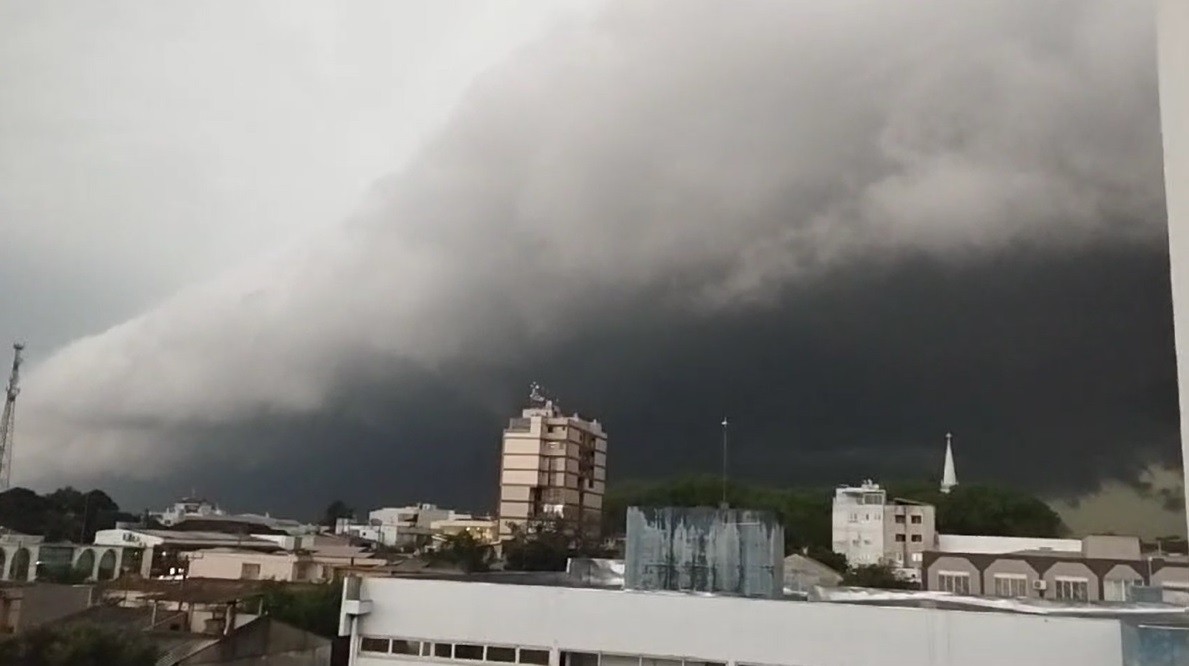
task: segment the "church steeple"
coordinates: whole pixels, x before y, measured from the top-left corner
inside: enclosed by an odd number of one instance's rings
[[[954,487],[958,485],[952,449],[952,433],[946,433],[946,445],[944,465],[942,479],[940,486],[940,492],[947,495]]]

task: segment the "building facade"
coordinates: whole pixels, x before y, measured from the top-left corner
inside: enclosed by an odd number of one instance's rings
[[[142,549],[136,545],[120,544],[94,545],[66,543],[45,543],[42,537],[9,533],[0,536],[0,580],[18,582],[60,579],[64,576],[71,576],[77,580],[94,581],[111,580],[124,573],[140,571],[143,554]]]
[[[924,574],[922,582],[924,588],[957,594],[1083,602],[1108,601],[1122,602],[1130,599],[1130,590],[1137,585],[1181,590],[1189,587],[1189,562],[1183,557],[1148,557],[1141,554],[1139,540],[1135,537],[1103,535],[1083,538],[1080,551],[1045,549],[1032,549],[1013,552],[927,552],[924,556]]]
[[[351,666],[496,663],[541,666],[848,666],[863,664],[894,666],[1120,666],[1125,663],[1124,624],[1118,619],[1095,619],[803,601],[777,600],[698,594],[406,578],[366,578],[346,581],[339,633],[349,637]]]
[[[1182,0],[1159,0],[1157,12],[1159,85],[1164,156],[1164,166],[1174,323],[1180,404],[1182,454],[1184,460],[1189,460],[1189,69],[1184,64],[1189,61],[1189,5]],[[1185,487],[1189,489],[1189,463],[1184,467]]]
[[[607,435],[598,421],[585,419],[576,414],[565,415],[555,402],[542,396],[539,387],[534,386],[529,405],[518,418],[512,418],[503,433],[498,522],[500,539],[508,539],[519,529],[531,526],[535,521],[557,521],[568,528],[592,537],[601,534],[602,506],[606,480]]]
[[[870,480],[858,486],[837,487],[832,510],[832,543],[834,552],[845,556],[849,564],[857,566],[889,564],[908,577],[916,579],[921,566],[923,553],[934,548],[936,540],[935,509],[932,505],[900,499],[889,499],[884,489]]]

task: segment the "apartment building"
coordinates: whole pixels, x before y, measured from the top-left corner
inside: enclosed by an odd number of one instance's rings
[[[926,552],[923,557],[924,573],[922,584],[924,589],[950,592],[955,594],[1056,600],[1077,602],[1109,601],[1120,602],[1130,600],[1130,590],[1137,585],[1176,590],[1189,589],[1189,560],[1183,556],[1146,556],[1141,553],[1139,538],[1131,536],[1095,535],[1080,540],[1080,550],[1070,550],[1061,542],[1054,547],[1029,548],[1012,552],[989,552],[987,547],[980,552]],[[1068,540],[1044,540],[1058,542]]]
[[[558,520],[567,528],[591,536],[600,535],[602,506],[606,480],[607,435],[598,420],[588,420],[576,414],[565,415],[554,400],[543,397],[539,386],[534,385],[526,408],[517,417],[510,420],[503,434],[500,480],[498,527],[500,540],[510,538],[516,529],[529,526],[535,521]]]
[[[869,480],[858,486],[841,486],[836,489],[832,512],[832,543],[834,552],[844,555],[850,565],[890,564],[908,578],[918,579],[924,551],[933,549],[936,540],[935,507],[929,504],[896,498],[888,500],[886,490]]]

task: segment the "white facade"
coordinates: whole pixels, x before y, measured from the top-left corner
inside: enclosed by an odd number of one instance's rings
[[[339,631],[351,637],[351,666],[411,666],[427,662],[471,664],[481,661],[557,666],[844,666],[867,665],[892,666],[1120,666],[1123,653],[1120,622],[1109,619],[1060,618],[1013,614],[752,599],[698,595],[416,579],[353,578],[347,585]],[[364,650],[396,649],[419,653],[422,644],[431,645],[427,653],[452,656],[417,656]],[[478,658],[458,660],[457,654]]]
[[[884,507],[886,503],[886,492],[877,484],[868,481],[857,487],[838,487],[833,501],[832,522],[832,539],[834,552],[844,555],[851,565],[873,565],[883,561],[885,550]]]
[[[1158,51],[1160,98],[1164,148],[1165,175],[1175,336],[1180,393],[1181,437],[1183,460],[1189,460],[1189,66],[1189,4],[1183,0],[1160,0],[1158,7]],[[1189,465],[1183,465],[1186,481],[1185,487],[1189,489]]]
[[[1029,550],[1049,550],[1059,552],[1082,553],[1082,539],[1072,539],[985,536],[937,534],[937,548],[938,552],[976,554],[1004,554]]]

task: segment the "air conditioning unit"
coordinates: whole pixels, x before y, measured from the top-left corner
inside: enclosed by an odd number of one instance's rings
[[[1046,581],[1042,580],[1035,580],[1032,585],[1033,589],[1039,591],[1043,591],[1047,589],[1047,585]]]

